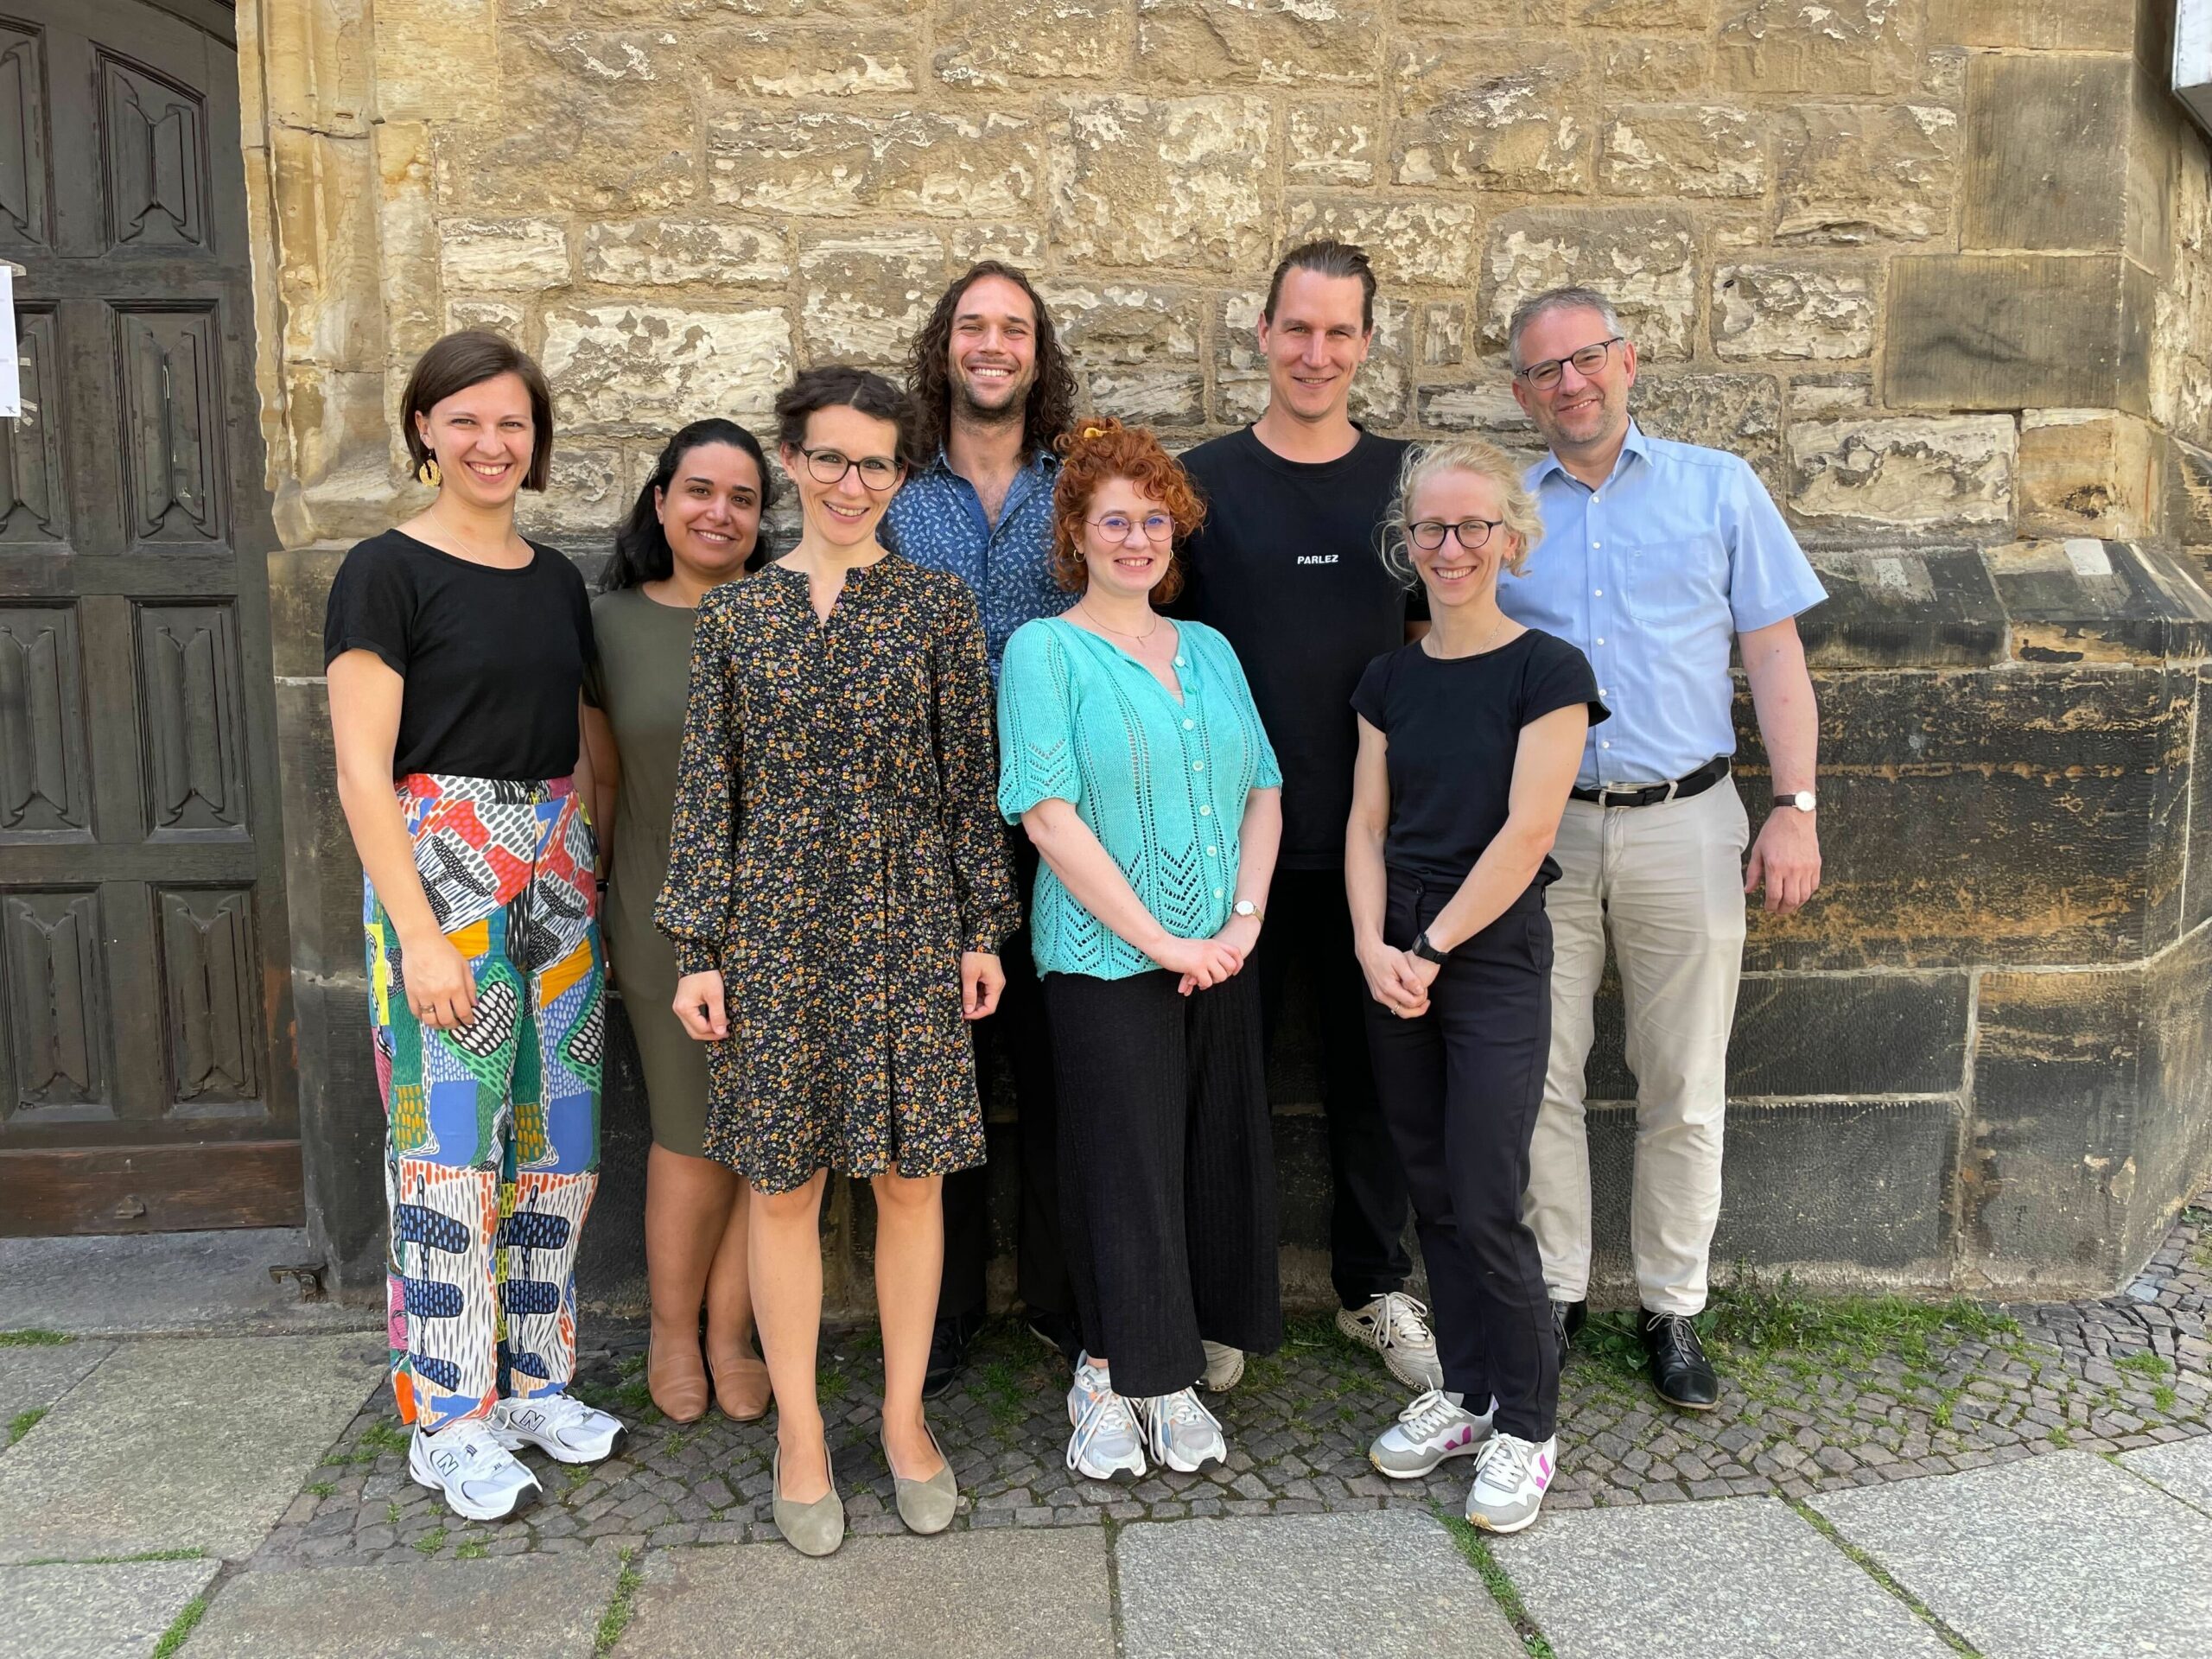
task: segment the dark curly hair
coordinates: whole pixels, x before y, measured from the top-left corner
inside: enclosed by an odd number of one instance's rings
[[[1174,521],[1174,544],[1179,544],[1199,527],[1205,515],[1205,505],[1185,470],[1147,429],[1127,427],[1111,417],[1088,417],[1058,440],[1056,447],[1064,458],[1055,490],[1052,574],[1065,589],[1079,594],[1087,589],[1090,571],[1083,552],[1084,524],[1093,498],[1105,484],[1118,478],[1131,481],[1141,493],[1162,503]],[[1149,594],[1155,604],[1172,602],[1184,586],[1184,563],[1172,550],[1168,569]]]
[[[673,572],[673,556],[662,524],[655,494],[669,491],[685,457],[695,448],[718,444],[735,448],[753,459],[760,479],[760,508],[763,519],[776,499],[773,476],[759,441],[747,429],[722,417],[708,417],[686,424],[668,441],[614,537],[613,551],[601,571],[601,590],[611,592],[668,578]],[[743,567],[749,573],[762,568],[771,553],[764,524]]]
[[[1018,287],[1030,300],[1035,317],[1035,377],[1024,405],[1022,448],[1024,460],[1052,448],[1073,419],[1077,395],[1076,377],[1044,302],[1023,271],[1000,261],[987,259],[975,264],[944,290],[912,346],[906,376],[907,389],[916,406],[918,447],[925,466],[935,458],[949,429],[952,390],[949,359],[951,332],[959,302],[972,285],[984,277],[999,276]]]

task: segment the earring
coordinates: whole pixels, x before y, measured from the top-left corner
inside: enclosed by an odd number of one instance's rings
[[[442,473],[435,455],[426,458],[416,470],[415,475],[418,481],[427,486],[435,488],[442,484]]]

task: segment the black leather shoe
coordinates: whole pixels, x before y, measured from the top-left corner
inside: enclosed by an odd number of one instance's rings
[[[1580,1332],[1586,1321],[1587,1300],[1567,1301],[1554,1299],[1551,1303],[1552,1318],[1558,1349],[1559,1363],[1563,1369],[1574,1337]]]
[[[1076,1318],[1071,1314],[1047,1310],[1032,1310],[1027,1315],[1027,1327],[1037,1338],[1054,1349],[1072,1367],[1082,1347],[1081,1333]]]
[[[934,1399],[945,1392],[952,1384],[971,1344],[984,1322],[979,1315],[967,1315],[936,1320],[922,1392],[923,1399]]]
[[[1643,1312],[1640,1329],[1656,1389],[1663,1400],[1681,1408],[1700,1411],[1712,1409],[1718,1402],[1718,1379],[1691,1319],[1685,1316]]]

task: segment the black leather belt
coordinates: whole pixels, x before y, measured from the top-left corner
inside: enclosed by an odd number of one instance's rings
[[[1730,759],[1723,754],[1673,782],[1632,788],[1571,789],[1571,799],[1611,808],[1646,806],[1667,801],[1689,798],[1706,791],[1730,773]]]

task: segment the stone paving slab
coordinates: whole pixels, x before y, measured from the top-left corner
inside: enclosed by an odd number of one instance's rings
[[[74,1389],[21,1445],[0,1460],[0,1561],[122,1555],[194,1546],[228,1559],[250,1555],[279,1519],[331,1442],[382,1379],[384,1352],[379,1338],[358,1334],[148,1341],[127,1344]]]
[[[2115,1659],[2126,1655],[2167,1656],[2212,1652],[2212,1521],[2095,1455],[2072,1452],[1889,1489],[1817,1495],[1812,1505],[1988,1659]]]
[[[897,1654],[906,1659],[1001,1659],[1002,1656],[1048,1655],[1056,1659],[1115,1659],[1107,1541],[1099,1531],[950,1532],[933,1537],[852,1537],[831,1557],[808,1560],[782,1543],[657,1551],[646,1559],[632,1620],[613,1653],[644,1659],[727,1659],[734,1654],[773,1655],[778,1659],[812,1659],[859,1654]]]
[[[6,1446],[9,1426],[22,1413],[49,1408],[113,1351],[113,1343],[77,1341],[50,1346],[0,1348],[0,1447]]]
[[[2193,1440],[2181,1441],[2121,1454],[2120,1460],[2126,1467],[2156,1483],[2168,1493],[2212,1516],[2212,1437],[2200,1437]]]
[[[141,1659],[150,1654],[183,1608],[207,1586],[220,1567],[213,1560],[0,1567],[0,1607],[6,1610],[4,1626],[0,1624],[0,1654],[43,1659]]]
[[[1951,1650],[1935,1631],[1803,1518],[1777,1498],[1751,1497],[1700,1503],[1548,1514],[1525,1534],[1495,1541],[1492,1550],[1560,1659],[1704,1659],[1754,1654],[1770,1659],[1950,1659]]]
[[[1366,1659],[1522,1659],[1522,1643],[1444,1525],[1432,1514],[1395,1509],[1363,1515],[1132,1524],[1117,1534],[1116,1558],[1125,1652],[1148,1659],[1235,1659],[1241,1655],[1269,1659],[1327,1659],[1355,1652]]]
[[[272,1280],[270,1267],[313,1262],[320,1256],[303,1230],[271,1228],[89,1236],[0,1239],[0,1330],[35,1328],[89,1335],[296,1333],[376,1328],[383,1320],[378,1310],[328,1301],[302,1302],[296,1283]]]
[[[621,1566],[618,1551],[600,1548],[566,1555],[245,1574],[226,1584],[182,1651],[182,1659],[583,1659],[593,1653],[599,1623],[613,1596]],[[747,1651],[741,1643],[728,1643],[726,1656]]]

